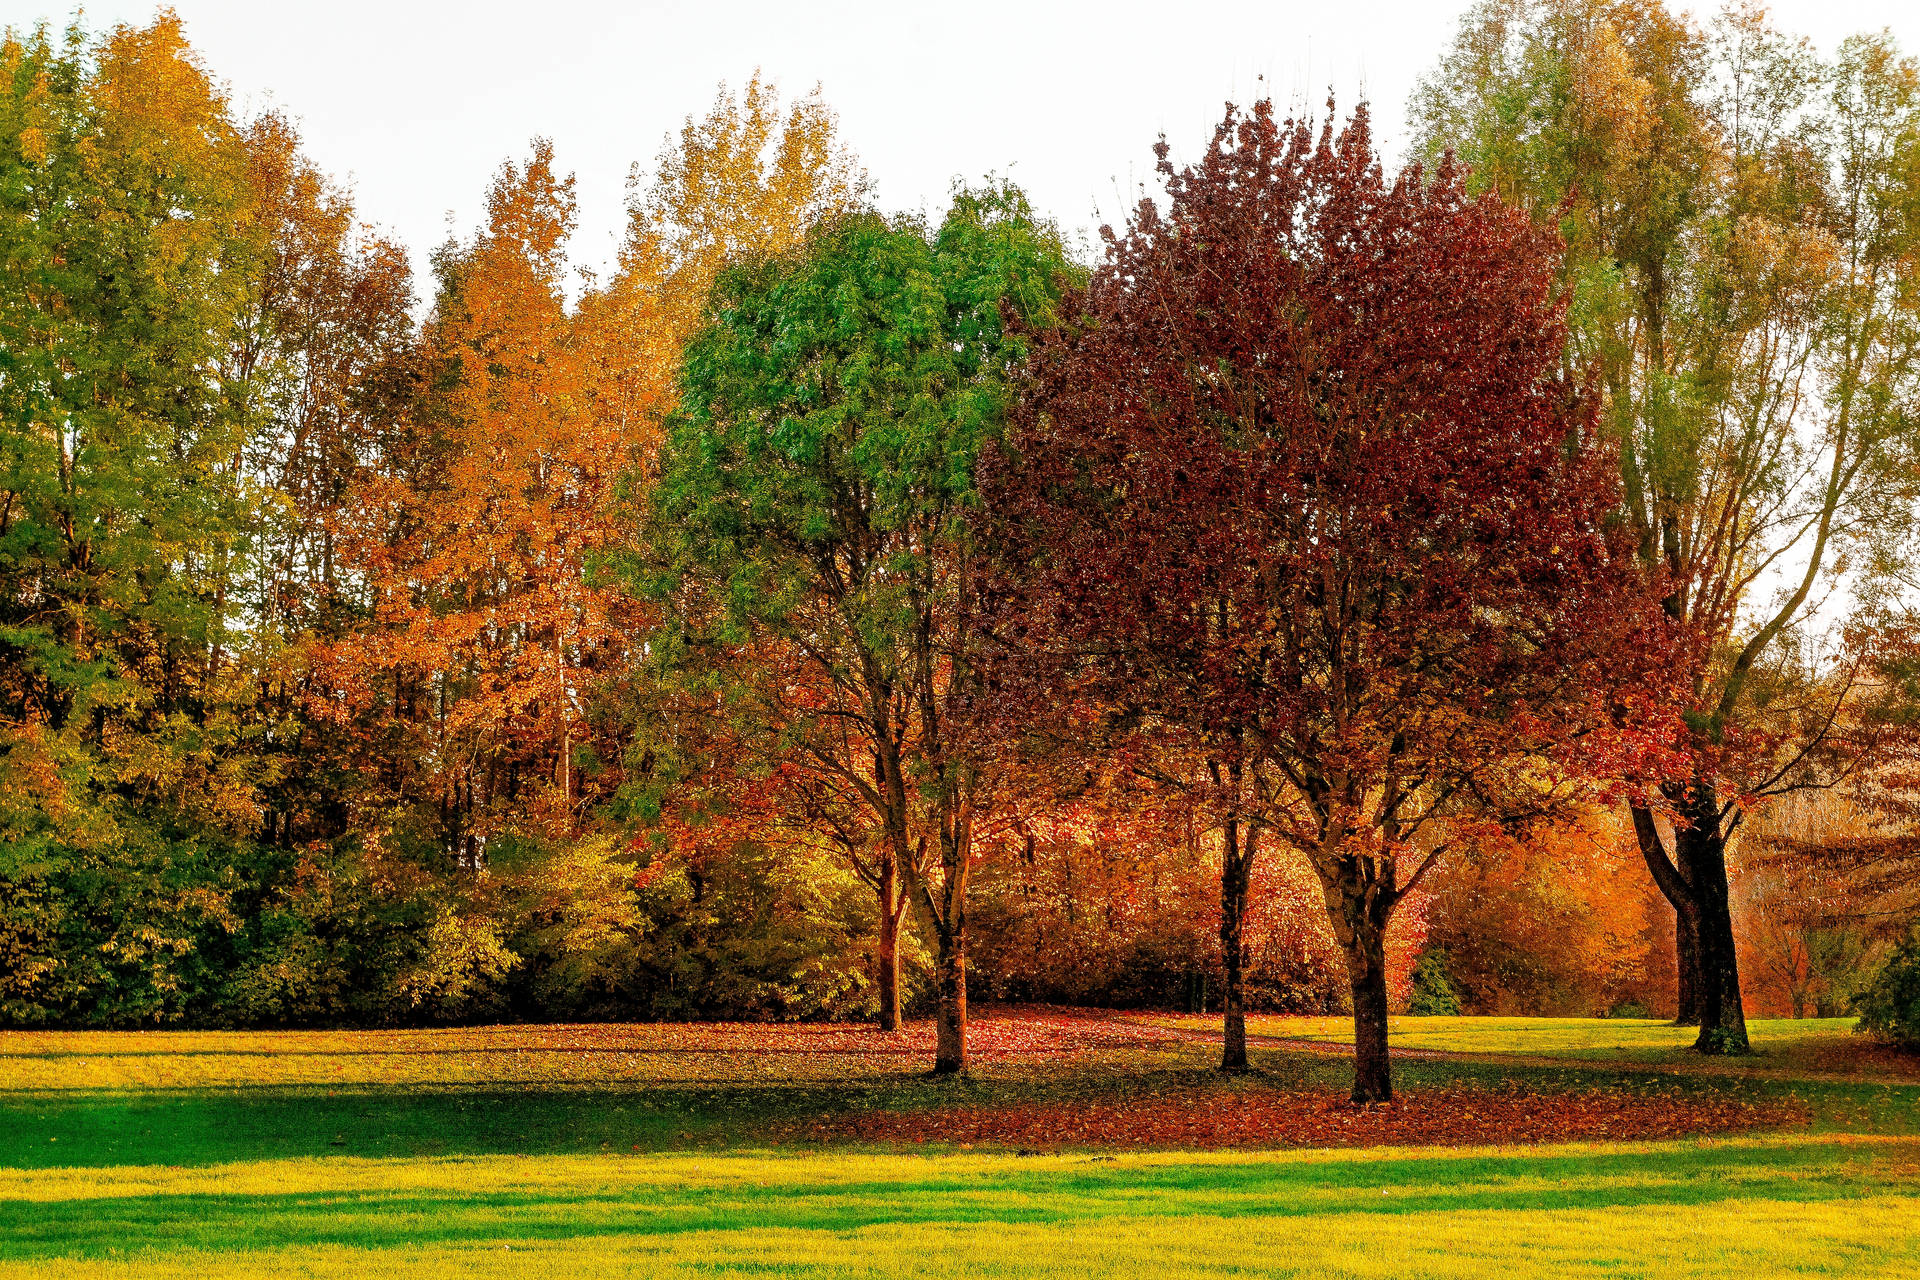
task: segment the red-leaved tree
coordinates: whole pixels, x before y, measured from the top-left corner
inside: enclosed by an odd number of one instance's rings
[[[1239,984],[1250,871],[1263,845],[1297,850],[1313,865],[1348,970],[1356,1024],[1355,1101],[1389,1099],[1387,930],[1394,911],[1447,849],[1495,829],[1513,833],[1559,813],[1643,737],[1620,729],[1647,719],[1662,632],[1649,592],[1608,536],[1619,470],[1597,431],[1592,401],[1561,377],[1565,331],[1555,236],[1492,198],[1469,198],[1451,164],[1386,180],[1372,151],[1364,106],[1341,133],[1276,118],[1267,102],[1229,112],[1197,165],[1178,170],[1157,147],[1169,208],[1143,201],[1059,331],[1036,336],[1023,403],[1003,450],[982,465],[988,528],[999,555],[1006,698],[1059,683],[1103,710],[1110,729],[1181,741],[1224,838],[1221,935],[1228,985],[1226,1070],[1245,1067]],[[1037,662],[1053,673],[1045,682],[1020,673]]]

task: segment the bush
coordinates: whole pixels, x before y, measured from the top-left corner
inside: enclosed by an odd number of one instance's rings
[[[1219,868],[1215,852],[1178,824],[1036,822],[1036,839],[982,866],[969,903],[969,979],[975,999],[1131,1008],[1177,1008],[1192,1012],[1219,1011],[1223,982],[1219,936]],[[1296,1014],[1341,1012],[1349,983],[1309,868],[1276,857],[1257,865],[1245,937],[1244,1002],[1248,1011]]]
[[[1859,1029],[1909,1048],[1920,1048],[1920,924],[1916,924],[1909,936],[1894,952],[1875,978],[1855,997],[1854,1006],[1860,1016]]]
[[[794,842],[640,852],[608,834],[556,845],[526,839],[503,851],[495,865],[505,943],[519,962],[506,983],[513,1015],[530,1020],[793,1020],[866,1016],[875,1010],[870,949],[873,897],[838,860]],[[909,996],[922,959],[910,945],[905,954]]]
[[[1411,993],[1407,1013],[1417,1016],[1458,1016],[1462,1012],[1460,999],[1447,974],[1445,951],[1431,949],[1421,952],[1411,976]]]

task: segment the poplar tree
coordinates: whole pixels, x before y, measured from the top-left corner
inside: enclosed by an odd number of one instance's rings
[[[1623,512],[1645,565],[1665,578],[1665,611],[1697,640],[1682,668],[1690,765],[1629,805],[1644,863],[1676,914],[1679,1022],[1698,1025],[1700,1051],[1745,1053],[1748,1045],[1729,892],[1729,847],[1753,805],[1793,791],[1829,787],[1865,763],[1834,730],[1866,655],[1840,648],[1822,665],[1821,611],[1855,592],[1865,622],[1910,549],[1920,450],[1920,327],[1915,274],[1920,248],[1920,70],[1882,34],[1846,40],[1831,63],[1772,27],[1758,6],[1730,8],[1708,29],[1640,0],[1491,0],[1470,11],[1453,48],[1416,97],[1412,117],[1430,155],[1455,149],[1473,184],[1559,225],[1569,248],[1563,279],[1573,301],[1569,365],[1595,368],[1623,468]]]

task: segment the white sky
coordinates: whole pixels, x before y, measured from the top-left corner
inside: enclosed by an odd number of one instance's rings
[[[878,0],[683,3],[674,1],[422,4],[407,0],[174,0],[191,41],[243,111],[273,104],[300,120],[310,155],[355,189],[360,213],[409,245],[419,266],[452,225],[464,237],[476,224],[489,174],[537,134],[553,138],[561,167],[576,172],[582,220],[573,258],[587,267],[610,263],[621,227],[624,186],[633,162],[649,163],[684,116],[706,110],[721,79],[738,87],[758,66],[792,95],[820,83],[888,209],[940,208],[952,177],[1009,174],[1072,234],[1119,217],[1132,186],[1151,172],[1151,143],[1165,130],[1179,157],[1202,146],[1228,97],[1321,100],[1331,84],[1344,106],[1368,95],[1389,151],[1400,141],[1406,96],[1452,36],[1465,0],[1201,1],[1163,4],[980,0],[940,6]],[[1812,36],[1825,52],[1853,31],[1891,26],[1907,50],[1920,53],[1920,15],[1911,0],[1783,0],[1772,7],[1782,27]],[[153,0],[93,0],[84,11],[89,29],[152,19]],[[0,26],[68,21],[60,0],[0,0]]]

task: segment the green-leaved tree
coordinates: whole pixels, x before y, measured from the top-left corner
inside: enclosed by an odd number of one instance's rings
[[[1054,226],[1038,219],[1015,187],[960,192],[940,225],[864,211],[822,222],[797,250],[723,270],[709,299],[707,324],[685,351],[679,397],[652,481],[645,584],[669,609],[651,649],[662,666],[696,680],[727,670],[715,693],[736,719],[736,740],[788,775],[818,822],[862,865],[878,896],[883,939],[892,947],[902,915],[912,910],[937,952],[940,1012],[936,1072],[966,1067],[966,896],[971,867],[1002,775],[966,728],[977,630],[969,611],[975,462],[984,443],[999,434],[1009,403],[1008,375],[1024,352],[1006,317],[1044,325],[1072,268]],[[898,960],[882,956],[882,986]]]
[[[1482,186],[1561,224],[1575,325],[1569,361],[1597,372],[1625,468],[1625,512],[1646,563],[1666,577],[1666,611],[1700,640],[1688,710],[1690,766],[1631,806],[1645,864],[1676,913],[1680,1022],[1699,1024],[1702,1052],[1745,1052],[1748,1046],[1729,900],[1728,847],[1751,804],[1789,791],[1834,786],[1869,763],[1835,727],[1860,678],[1859,657],[1820,658],[1829,610],[1850,591],[1870,604],[1879,586],[1897,581],[1920,491],[1920,69],[1882,34],[1846,40],[1831,63],[1771,27],[1758,6],[1730,7],[1708,30],[1645,0],[1484,0],[1467,15],[1455,45],[1415,98],[1412,122],[1431,154],[1454,148]]]

